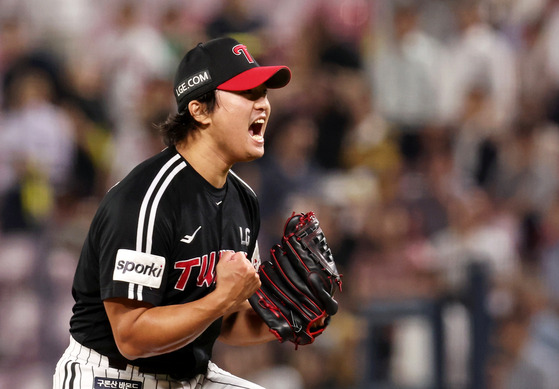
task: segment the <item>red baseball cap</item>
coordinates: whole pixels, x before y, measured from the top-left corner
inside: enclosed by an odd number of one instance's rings
[[[205,43],[201,43],[187,53],[181,61],[176,72],[174,83],[174,92],[179,112],[186,108],[189,102],[212,90],[241,91],[251,89],[263,84],[270,88],[281,88],[287,85],[291,78],[291,70],[286,66],[260,66],[249,53],[247,47],[234,39],[227,37],[211,40]]]

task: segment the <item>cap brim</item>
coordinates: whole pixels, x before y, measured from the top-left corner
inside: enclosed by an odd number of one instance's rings
[[[272,89],[281,88],[287,85],[291,78],[291,72],[289,68],[285,66],[260,66],[245,71],[232,78],[218,86],[217,89],[231,91],[239,91],[248,90],[259,86],[263,84]]]

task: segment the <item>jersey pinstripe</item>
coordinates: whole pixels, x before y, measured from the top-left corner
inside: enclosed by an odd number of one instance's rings
[[[207,372],[187,380],[176,380],[165,374],[143,374],[138,367],[127,365],[125,369],[115,369],[110,366],[108,359],[95,351],[80,344],[71,338],[68,347],[58,362],[53,377],[53,389],[265,389],[258,385],[224,371],[210,361]]]
[[[203,179],[174,148],[168,148],[141,164],[106,194],[92,222],[78,262],[72,290],[75,301],[70,329],[71,334],[79,343],[113,359],[126,361],[116,347],[102,301],[107,298],[124,297],[159,305],[179,304],[199,299],[212,291],[215,286],[215,265],[224,250],[243,251],[258,265],[256,238],[259,231],[259,211],[256,195],[249,186],[233,173],[229,174],[224,188],[216,189]],[[219,333],[220,319],[193,342],[182,349],[165,355],[135,360],[134,365],[181,378],[187,378],[206,371],[213,344]]]

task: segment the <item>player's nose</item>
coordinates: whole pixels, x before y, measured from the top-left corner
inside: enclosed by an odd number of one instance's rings
[[[266,94],[260,96],[254,101],[254,105],[255,109],[269,111],[270,109],[270,103]]]

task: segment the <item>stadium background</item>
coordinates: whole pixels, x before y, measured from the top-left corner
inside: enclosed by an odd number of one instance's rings
[[[344,291],[339,296],[341,310],[326,333],[312,345],[295,351],[289,343],[243,348],[217,346],[215,361],[233,372],[274,389],[355,388],[557,388],[559,365],[559,193],[559,2],[554,0],[485,0],[480,2],[452,0],[319,0],[173,1],[1,0],[0,5],[0,345],[0,387],[26,389],[50,388],[54,364],[67,344],[71,278],[85,233],[101,195],[136,164],[164,147],[150,124],[164,119],[174,109],[170,81],[177,62],[188,47],[212,37],[230,33],[248,46],[261,64],[278,63],[289,65],[294,74],[290,87],[270,93],[273,109],[264,159],[235,169],[260,195],[263,220],[261,247],[270,246],[290,211],[316,210],[344,275]]]

